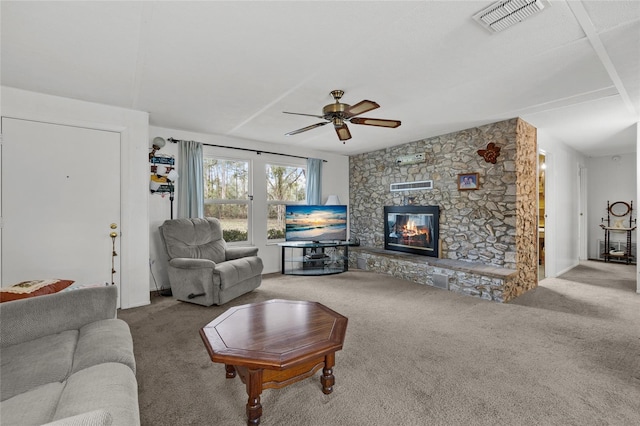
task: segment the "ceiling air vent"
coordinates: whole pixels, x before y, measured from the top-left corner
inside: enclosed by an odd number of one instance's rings
[[[497,2],[477,13],[473,18],[490,31],[495,32],[499,32],[506,29],[543,10],[546,6],[550,6],[549,2],[545,0],[505,0]]]
[[[422,190],[429,190],[433,189],[433,183],[432,179],[427,181],[404,182],[400,183],[392,183],[390,186],[390,191],[399,191]]]

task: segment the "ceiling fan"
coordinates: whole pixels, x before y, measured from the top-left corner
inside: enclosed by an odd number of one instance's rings
[[[340,99],[344,95],[344,91],[340,90],[333,90],[331,93],[336,102],[323,107],[322,115],[318,115],[290,112],[283,112],[289,114],[308,116],[320,118],[327,121],[318,123],[287,133],[287,136],[298,134],[327,124],[332,123],[340,140],[344,142],[352,137],[346,123],[347,122],[354,124],[367,125],[383,127],[395,128],[401,125],[401,121],[396,120],[356,117],[359,115],[380,107],[375,101],[364,100],[352,106],[344,103],[340,103]]]

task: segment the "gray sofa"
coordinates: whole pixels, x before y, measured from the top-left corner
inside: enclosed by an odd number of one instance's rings
[[[140,425],[135,363],[132,338],[128,324],[116,318],[117,286],[77,289],[4,303],[0,304],[0,322],[1,380],[0,425],[5,426],[47,425],[51,426],[102,425]]]
[[[261,274],[263,270],[263,262],[257,255],[258,247],[245,247],[227,246],[219,220],[215,218],[182,218],[166,220],[160,228],[160,234],[164,242],[168,256],[168,274],[173,296],[179,300],[207,306],[223,304],[243,294],[250,292],[261,285]]]

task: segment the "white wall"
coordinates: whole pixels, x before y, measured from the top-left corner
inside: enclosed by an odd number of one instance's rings
[[[172,138],[186,140],[193,140],[207,144],[211,144],[281,153],[327,160],[323,165],[322,176],[323,203],[330,194],[338,195],[342,203],[349,203],[349,165],[348,156],[339,155],[282,145],[276,145],[218,135],[205,134],[151,126],[149,131],[148,142],[149,148],[154,137]],[[170,218],[170,202],[167,194],[166,197],[148,192],[150,210],[149,211],[150,255],[152,274],[149,286],[150,290],[169,287],[166,267],[167,257],[157,229],[165,220]],[[252,188],[254,197],[253,206],[254,219],[253,223],[254,245],[259,248],[259,255],[263,260],[265,267],[263,274],[280,272],[281,250],[279,246],[267,242],[266,215],[266,179],[264,185]],[[205,154],[213,154],[228,158],[238,158],[251,160],[255,170],[264,170],[266,163],[273,163],[295,165],[305,165],[307,160],[263,153],[259,155],[254,152],[204,146]],[[160,153],[177,156],[178,151],[177,144],[167,143]],[[177,193],[174,202],[174,218],[177,211]],[[263,183],[256,179],[256,186]]]
[[[128,308],[149,304],[148,282],[149,278],[148,262],[149,244],[148,209],[148,162],[148,113],[20,90],[2,86],[1,91],[1,112],[2,116],[84,127],[119,132],[121,136],[121,233],[121,308]]]
[[[588,181],[589,194],[588,203],[588,210],[590,214],[588,222],[589,242],[589,258],[595,259],[599,257],[598,240],[604,240],[604,232],[600,226],[602,219],[607,220],[607,202],[613,203],[619,201],[633,203],[634,213],[633,218],[637,218],[638,205],[636,196],[637,192],[636,174],[637,166],[635,153],[589,158],[587,162],[589,176]],[[626,233],[611,233],[611,241],[626,241]],[[632,235],[632,241],[636,241],[635,231]],[[625,226],[627,218],[625,218]]]
[[[640,122],[635,124],[636,134],[636,166],[640,161]],[[640,293],[640,262],[636,260],[636,290],[639,295]],[[640,200],[640,177],[636,169],[636,200]],[[638,231],[636,230],[635,235]],[[638,216],[635,217],[638,218]]]
[[[542,129],[537,130],[538,148],[546,153],[545,191],[545,212],[547,216],[545,220],[545,277],[555,277],[565,272],[579,264],[580,256],[579,243],[580,239],[579,230],[580,207],[579,202],[579,183],[578,172],[580,167],[586,167],[586,158],[562,142],[551,137]]]

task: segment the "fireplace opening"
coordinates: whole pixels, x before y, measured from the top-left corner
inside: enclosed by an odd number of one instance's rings
[[[387,250],[392,250],[405,252],[434,257],[438,257],[439,227],[439,206],[384,206],[385,239],[384,248]]]

